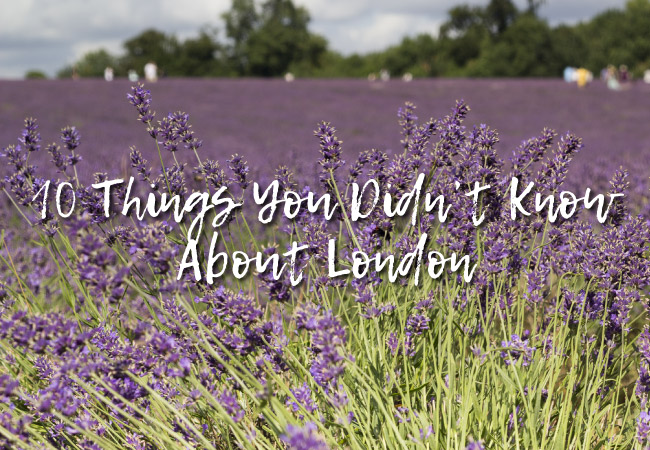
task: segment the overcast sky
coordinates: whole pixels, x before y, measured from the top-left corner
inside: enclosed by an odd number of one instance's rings
[[[177,34],[181,38],[192,36],[203,25],[221,25],[220,14],[230,8],[231,0],[0,0],[0,78],[21,78],[28,69],[40,69],[51,75],[65,65],[73,62],[87,51],[103,47],[116,54],[120,54],[123,41],[150,27]],[[325,36],[332,48],[346,54],[378,50],[398,42],[403,36],[426,32],[436,34],[439,26],[445,19],[447,11],[455,5],[465,3],[484,4],[488,1],[473,0],[463,1],[441,0],[294,0],[295,4],[304,5],[312,15],[311,29]],[[547,0],[539,12],[553,24],[579,22],[609,8],[623,8],[625,0]],[[526,0],[514,0],[522,8]]]

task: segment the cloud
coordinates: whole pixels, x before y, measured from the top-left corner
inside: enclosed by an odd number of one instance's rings
[[[442,20],[435,16],[422,16],[400,13],[374,13],[369,16],[357,19],[351,26],[350,21],[334,24],[330,23],[326,24],[316,23],[313,27],[314,31],[323,34],[330,33],[329,39],[331,47],[344,53],[348,54],[356,52],[360,53],[381,50],[400,41],[404,36],[425,33],[436,34]]]

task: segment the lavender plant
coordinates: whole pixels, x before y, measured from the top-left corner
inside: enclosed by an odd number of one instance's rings
[[[241,155],[219,162],[204,154],[186,113],[170,113],[157,122],[150,92],[139,84],[127,96],[158,154],[160,164],[152,167],[137,149],[130,151],[130,170],[139,183],[119,185],[107,200],[68,168],[81,168],[84,144],[76,127],[63,128],[60,144],[47,144],[58,179],[30,163],[29,153],[42,151],[36,120],[27,119],[17,144],[9,144],[1,151],[7,170],[1,190],[7,199],[0,242],[1,277],[0,284],[0,447],[5,448],[129,449],[240,448],[262,449],[387,448],[481,449],[494,448],[645,448],[649,446],[650,336],[646,322],[650,231],[647,220],[617,200],[606,223],[599,224],[588,212],[551,222],[541,211],[513,220],[506,201],[511,177],[535,182],[544,195],[557,194],[566,183],[569,164],[582,145],[579,138],[544,129],[539,137],[524,141],[508,162],[497,155],[498,132],[486,126],[464,128],[469,106],[460,100],[443,119],[418,122],[413,104],[407,103],[397,114],[404,150],[393,156],[378,150],[365,151],[346,169],[343,144],[332,125],[322,122],[315,131],[314,157],[320,156],[315,185],[280,166],[275,175],[280,192],[328,193],[342,205],[327,221],[325,209],[278,218],[265,228],[251,220],[250,168]],[[305,278],[295,286],[287,271],[275,278],[265,271],[240,278],[226,273],[211,283],[190,273],[176,277],[188,239],[189,221],[175,221],[173,208],[152,215],[120,214],[125,199],[152,196],[158,206],[173,195],[184,201],[200,190],[214,194],[222,188],[245,203],[215,229],[225,253],[257,251],[284,263],[291,241],[307,248],[293,262]],[[424,232],[427,250],[444,255],[460,251],[477,263],[472,281],[446,270],[438,278],[403,275],[391,283],[385,271],[370,270],[362,277],[329,278],[325,264],[328,240],[337,236],[340,267],[351,268],[355,251],[399,256],[412,252]],[[423,192],[451,200],[447,221],[419,206],[414,222],[378,209],[359,222],[350,220],[349,190],[354,182],[379,181],[381,193],[396,203],[407,195],[420,174],[424,174]],[[471,198],[455,192],[478,184],[489,185],[476,209]],[[624,170],[612,173],[611,192],[626,193],[630,188]],[[47,188],[60,193],[59,210],[42,195]],[[100,172],[94,179],[99,183],[115,177]],[[476,214],[485,216],[481,227],[471,225]],[[210,242],[207,227],[200,230],[201,240]],[[209,259],[208,249],[201,246],[200,260]]]

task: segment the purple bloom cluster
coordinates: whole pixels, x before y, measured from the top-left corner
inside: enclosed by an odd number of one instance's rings
[[[536,349],[537,348],[528,346],[528,339],[523,340],[517,335],[514,333],[508,341],[502,341],[501,345],[504,350],[500,353],[506,365],[516,364],[520,359],[522,362],[522,366],[529,366],[533,360],[533,356]]]
[[[332,311],[320,311],[320,308],[313,305],[308,305],[296,314],[296,324],[298,329],[304,329],[309,331],[311,336],[311,350],[314,355],[310,370],[311,375],[317,384],[332,391],[338,390],[338,379],[343,375],[346,359],[345,349],[346,337],[345,331],[337,318],[333,315]]]
[[[318,408],[318,407],[312,398],[312,392],[305,381],[302,386],[291,390],[291,392],[295,398],[295,402],[292,398],[288,397],[285,403],[295,412],[300,412],[302,407],[310,414],[315,412]],[[298,414],[299,419],[304,419],[304,415]]]
[[[313,423],[308,423],[303,427],[298,427],[290,424],[287,428],[286,434],[282,436],[283,441],[287,444],[288,448],[295,450],[329,450],[329,446],[316,434],[317,428]]]
[[[335,136],[336,129],[326,122],[322,122],[314,132],[315,136],[320,140],[320,149],[322,157],[318,162],[322,167],[322,171],[320,177],[320,181],[328,191],[332,191],[331,178],[337,169],[346,163],[341,159],[342,151],[341,146],[342,142]]]

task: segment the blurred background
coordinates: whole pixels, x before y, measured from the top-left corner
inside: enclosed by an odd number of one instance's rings
[[[572,76],[577,83],[579,75],[564,72],[566,68],[586,68],[594,78],[641,79],[650,67],[650,1],[646,0],[475,0],[456,2],[449,0],[351,0],[208,0],[170,1],[28,0],[13,2],[4,1],[0,18],[0,78],[40,78],[105,77],[110,80],[117,77],[144,78],[146,63],[155,63],[154,77],[279,77],[378,77],[551,77]]]

